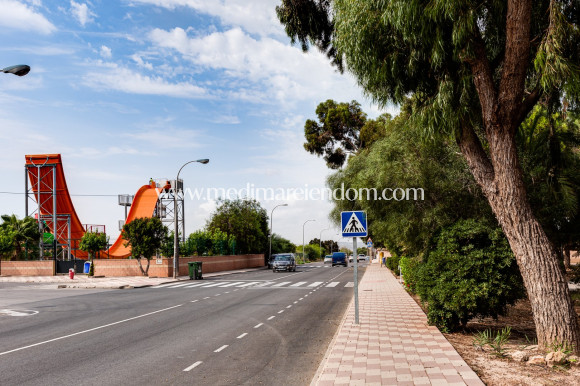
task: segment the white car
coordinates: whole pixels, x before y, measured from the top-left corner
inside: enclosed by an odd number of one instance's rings
[[[328,264],[326,263],[332,264],[332,255],[326,255],[324,258],[324,264]]]
[[[357,261],[366,261],[366,255],[362,254],[359,254],[357,257]]]
[[[349,258],[349,262],[353,262],[353,255],[350,255]]]

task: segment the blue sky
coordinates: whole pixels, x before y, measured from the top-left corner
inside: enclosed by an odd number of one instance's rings
[[[243,188],[248,186],[279,188],[323,187],[329,171],[321,159],[307,153],[302,146],[304,120],[315,117],[316,104],[327,99],[342,101],[358,100],[371,118],[381,113],[364,97],[351,76],[338,74],[321,53],[314,51],[304,54],[299,47],[291,45],[275,15],[275,7],[280,0],[231,0],[31,1],[0,0],[0,67],[23,63],[31,66],[31,72],[22,78],[6,74],[0,74],[0,140],[3,145],[0,154],[0,192],[23,193],[24,154],[61,153],[70,194],[89,195],[72,197],[82,223],[104,224],[113,241],[119,235],[117,221],[123,217],[123,208],[117,205],[116,194],[132,194],[151,178],[173,177],[183,163],[193,159],[211,158],[209,165],[194,164],[186,166],[181,173],[186,188]],[[276,209],[273,231],[297,243],[302,243],[302,224],[309,218],[317,221],[306,225],[306,240],[316,237],[329,225],[329,201],[288,199],[284,201],[261,200],[267,211],[285,201],[290,206]],[[186,200],[186,233],[202,228],[216,204],[210,200]],[[0,212],[24,215],[24,195],[1,193]],[[338,238],[335,231],[325,231],[322,238]]]

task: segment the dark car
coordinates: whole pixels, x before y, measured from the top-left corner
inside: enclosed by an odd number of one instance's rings
[[[334,252],[332,255],[332,266],[339,265],[343,265],[348,268],[348,259],[346,253],[342,252]]]
[[[291,252],[286,254],[278,254],[271,256],[273,257],[272,262],[272,266],[273,272],[280,271],[280,270],[287,271],[296,271],[296,263],[294,255]]]

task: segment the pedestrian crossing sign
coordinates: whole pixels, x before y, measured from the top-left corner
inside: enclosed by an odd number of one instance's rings
[[[342,237],[362,237],[367,236],[367,224],[366,213],[363,211],[350,211],[341,213],[341,217]]]

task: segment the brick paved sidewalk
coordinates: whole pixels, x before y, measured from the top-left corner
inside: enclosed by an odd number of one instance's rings
[[[354,302],[351,302],[344,319],[312,383],[319,386],[340,384],[413,385],[484,385],[436,327],[427,325],[427,316],[402,287],[388,269],[377,264],[369,264],[359,286],[359,325],[354,325]]]

